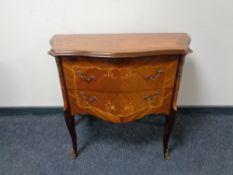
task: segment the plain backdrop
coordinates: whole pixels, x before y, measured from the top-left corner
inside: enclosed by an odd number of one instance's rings
[[[0,0],[0,106],[59,106],[63,104],[57,70],[54,58],[48,55],[47,52],[50,48],[49,41],[53,34],[97,33],[123,33],[186,32],[191,36],[192,40],[191,47],[194,52],[186,57],[180,91],[178,101],[178,105],[209,106],[229,106],[233,105],[233,0],[169,0],[38,0]]]

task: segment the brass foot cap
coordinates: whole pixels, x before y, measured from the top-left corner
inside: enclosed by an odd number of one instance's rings
[[[77,153],[73,152],[72,151],[71,159],[74,160],[77,158]]]
[[[166,151],[164,155],[164,159],[166,160],[170,160],[171,158],[168,151]]]

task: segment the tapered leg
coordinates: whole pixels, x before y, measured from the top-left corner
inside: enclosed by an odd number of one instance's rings
[[[169,152],[168,150],[168,146],[169,138],[173,128],[175,120],[175,111],[174,111],[169,114],[171,115],[166,115],[164,127],[164,131],[163,146],[164,159],[169,160],[170,158]]]
[[[69,109],[68,109],[64,111],[64,115],[66,124],[69,131],[69,133],[71,137],[73,148],[73,152],[71,158],[74,159],[77,157],[77,139],[75,127],[75,120],[74,116],[72,116]]]

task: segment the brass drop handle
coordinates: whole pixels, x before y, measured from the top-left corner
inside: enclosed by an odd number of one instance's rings
[[[158,96],[160,96],[160,92],[158,91],[157,91],[152,95],[148,96],[144,96],[144,100],[149,101],[155,101]]]
[[[92,81],[96,80],[95,76],[91,75],[92,76],[89,76],[83,72],[81,71],[79,71],[77,72],[79,76],[81,79],[85,79],[87,81]]]
[[[158,70],[155,70],[157,71],[153,74],[151,75],[145,75],[145,77],[144,78],[148,80],[154,80],[160,78],[162,73],[165,71],[161,69]]]
[[[92,102],[96,100],[97,98],[94,96],[90,96],[86,95],[82,90],[80,93],[80,95],[84,100],[88,102]]]

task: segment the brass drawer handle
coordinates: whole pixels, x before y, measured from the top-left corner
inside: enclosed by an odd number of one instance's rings
[[[86,95],[83,91],[79,93],[81,94],[80,95],[85,101],[90,102],[92,102],[96,100],[97,98],[94,96],[90,96]]]
[[[165,71],[161,69],[157,70],[154,74],[150,75],[145,75],[145,77],[144,78],[148,80],[154,80],[160,78],[162,73]]]
[[[158,96],[160,96],[160,92],[158,91],[157,91],[152,95],[148,96],[144,96],[144,100],[149,101],[155,101]]]
[[[83,72],[79,71],[78,70],[78,74],[81,79],[85,79],[87,81],[92,81],[96,80],[95,76],[91,75],[92,76],[89,76]]]

